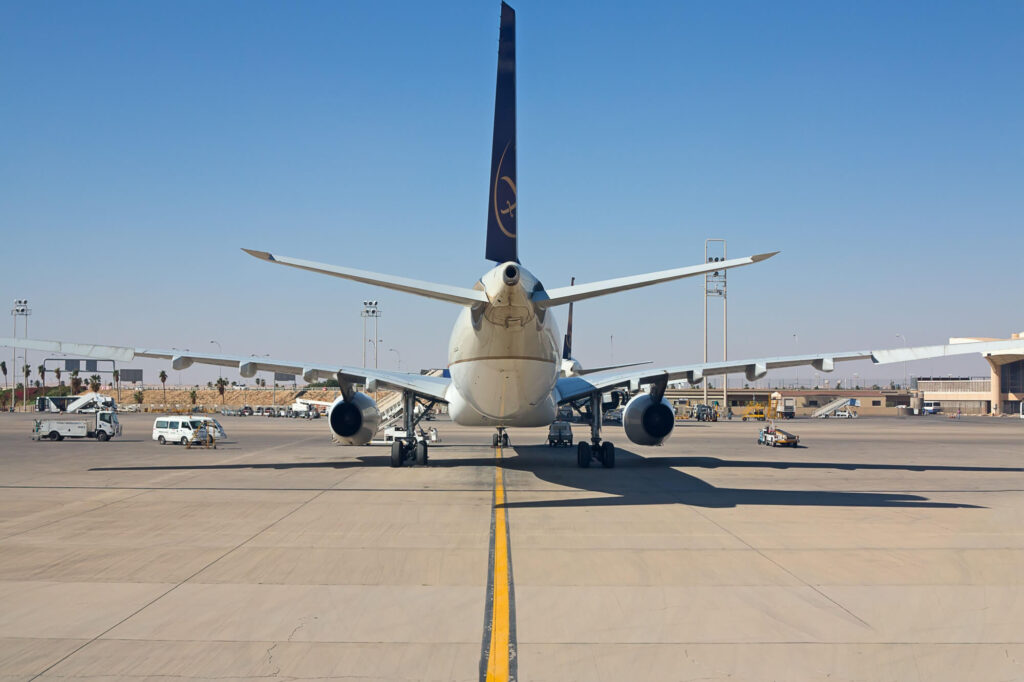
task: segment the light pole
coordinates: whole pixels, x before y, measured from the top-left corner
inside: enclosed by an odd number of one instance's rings
[[[218,353],[222,355],[222,348],[220,342],[215,340],[211,340],[209,344],[216,344],[218,348]],[[218,372],[219,378],[222,378],[222,370],[218,364]]]
[[[28,305],[28,299],[15,299],[11,311],[12,316],[14,320],[14,338],[17,339],[17,321],[19,316],[24,317],[25,325],[25,338],[28,339],[28,317],[32,312]],[[17,358],[16,354],[17,348],[12,348],[12,362],[16,365],[12,368],[12,372],[21,372],[21,368],[17,366]],[[14,409],[15,399],[15,393],[12,381],[12,410]],[[25,364],[27,364],[27,349],[25,349],[22,358]],[[23,389],[23,400],[27,400],[27,394]],[[28,384],[26,379],[25,384]]]
[[[795,376],[795,384],[794,388],[799,387],[799,365],[794,366]],[[794,342],[795,354],[798,355],[798,334],[794,332],[793,336]]]
[[[708,298],[712,296],[721,297],[723,302],[723,361],[728,358],[727,327],[727,285],[726,270],[705,273],[704,282],[704,363],[708,362]],[[705,239],[705,262],[719,262],[727,259],[727,250],[726,239]],[[710,243],[721,243],[722,257],[708,257]],[[728,408],[728,373],[723,378],[723,410]],[[708,404],[708,383],[705,378],[704,385],[703,398],[704,404]]]
[[[903,364],[904,366],[904,375],[905,373],[903,388],[905,390],[907,390],[907,381],[908,377],[907,372],[907,360],[905,359]],[[905,336],[898,332],[895,337],[900,338],[903,340],[905,351],[907,347],[907,340]]]
[[[374,318],[374,339],[379,339],[379,319],[381,315],[381,311],[378,301],[374,300],[363,301],[363,308],[360,315],[363,319],[363,341],[362,345],[363,359],[363,367],[366,367],[365,341],[367,337],[366,332],[366,322],[367,318]],[[375,350],[375,368],[378,367],[378,358],[375,342],[374,346]]]
[[[398,371],[401,371],[401,356],[400,352],[396,349],[390,347],[389,352],[393,352],[396,353],[397,357],[398,365]]]

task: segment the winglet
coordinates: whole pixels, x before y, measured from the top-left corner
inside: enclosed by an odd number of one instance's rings
[[[780,253],[780,251],[773,252],[754,255],[750,257],[753,263],[760,262],[768,259]]]
[[[262,260],[269,261],[275,261],[273,255],[268,252],[242,248],[242,250],[250,255]]]

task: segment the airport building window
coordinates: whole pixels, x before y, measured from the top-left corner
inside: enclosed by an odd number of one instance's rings
[[[1000,368],[1001,390],[1004,393],[1024,393],[1024,360],[1005,364]]]
[[[881,406],[881,400],[872,400],[872,406]]]

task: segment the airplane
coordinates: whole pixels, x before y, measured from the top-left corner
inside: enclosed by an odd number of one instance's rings
[[[590,401],[590,439],[577,443],[577,465],[588,468],[595,460],[607,468],[615,467],[615,445],[602,439],[601,401],[605,393],[626,389],[630,396],[621,417],[626,437],[635,444],[649,446],[662,444],[674,428],[674,410],[663,395],[669,382],[684,380],[695,386],[709,377],[742,372],[751,382],[773,369],[810,365],[821,372],[832,372],[837,362],[869,359],[878,364],[970,353],[988,353],[1024,349],[1024,341],[978,342],[884,350],[827,353],[654,367],[617,366],[585,371],[571,357],[571,327],[561,354],[553,308],[593,298],[761,262],[779,253],[775,252],[550,289],[520,263],[518,252],[516,121],[515,11],[502,1],[485,249],[486,259],[497,263],[471,287],[446,285],[299,259],[252,249],[242,250],[264,261],[452,303],[460,308],[449,340],[447,375],[441,377],[339,365],[159,349],[10,338],[0,339],[0,345],[127,362],[137,357],[168,359],[177,371],[197,363],[237,368],[242,377],[251,378],[260,370],[299,374],[308,382],[336,377],[342,392],[328,410],[328,425],[338,443],[365,446],[379,429],[380,415],[371,393],[381,386],[402,392],[406,439],[392,443],[390,464],[394,467],[428,462],[428,445],[413,436],[419,418],[437,403],[447,403],[450,416],[457,424],[495,427],[491,446],[508,445],[507,427],[546,427],[557,418],[559,406]]]

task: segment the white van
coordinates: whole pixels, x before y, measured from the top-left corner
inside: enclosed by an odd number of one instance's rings
[[[202,440],[206,439],[206,430],[204,426],[204,422],[199,419],[186,415],[176,416],[158,417],[154,423],[152,439],[163,445],[169,442],[185,445],[194,438]]]
[[[941,410],[941,405],[939,401],[924,401],[923,406],[923,414],[938,414]]]

